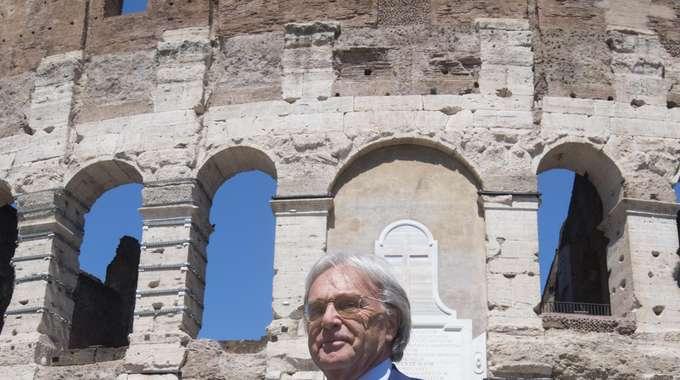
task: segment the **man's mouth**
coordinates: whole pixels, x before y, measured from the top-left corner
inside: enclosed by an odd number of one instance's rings
[[[331,351],[336,350],[348,343],[344,340],[327,340],[322,342],[321,348],[325,351]]]
[[[321,345],[322,348],[326,349],[330,349],[337,348],[343,345],[348,343],[347,339],[343,337],[330,337],[332,338],[327,338],[322,340]]]

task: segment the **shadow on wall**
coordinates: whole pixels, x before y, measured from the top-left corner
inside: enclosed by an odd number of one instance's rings
[[[14,287],[15,275],[14,268],[11,262],[14,255],[17,244],[18,233],[17,226],[17,212],[15,208],[10,205],[0,206],[0,332],[4,324],[4,314],[10,302]]]
[[[680,286],[680,247],[679,247],[676,253],[678,257],[678,261],[674,270],[673,274],[674,278],[678,285],[679,288]],[[680,211],[679,211],[676,218],[676,223],[678,232],[678,236],[679,244],[680,246]]]
[[[676,224],[677,228],[678,236],[679,247],[676,253],[678,257],[678,261],[674,270],[673,274],[674,278],[680,288],[680,211],[678,211],[676,219]],[[675,187],[676,197],[676,201],[680,204],[680,182]]]
[[[69,348],[82,348],[98,345],[108,347],[119,347],[128,345],[128,334],[132,332],[133,319],[140,254],[140,245],[137,239],[125,235],[120,241],[114,258],[107,268],[106,279],[104,283],[94,276],[84,271],[80,272],[74,295],[75,304]]]

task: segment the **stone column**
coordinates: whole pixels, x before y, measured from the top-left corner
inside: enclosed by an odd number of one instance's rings
[[[537,212],[539,204],[538,193],[480,192],[484,207],[487,236],[487,267],[488,331],[502,331],[516,329],[541,329],[541,320],[534,311],[534,307],[540,303],[540,281],[538,257],[538,245]]]
[[[126,368],[129,373],[178,373],[186,355],[186,346],[191,338],[195,338],[200,330],[203,310],[206,266],[206,249],[209,234],[212,230],[208,220],[209,200],[201,185],[196,180],[181,179],[145,184],[143,195],[143,206],[140,210],[144,221],[133,332],[130,337],[130,346],[126,355]]]
[[[276,231],[272,306],[274,318],[268,329],[270,340],[267,347],[267,370],[266,379],[271,380],[287,379],[288,374],[297,372],[295,379],[314,379],[319,376],[308,352],[303,321],[304,283],[307,272],[318,258],[325,254],[328,218],[334,200],[327,196],[314,197],[276,198],[270,202],[276,217]]]
[[[292,100],[302,98],[330,98],[335,75],[333,69],[333,45],[340,33],[340,27],[337,23],[321,22],[314,23],[295,23],[287,24],[285,28],[285,42],[282,60],[282,95],[284,100]]]
[[[65,190],[57,189],[17,195],[19,243],[12,262],[15,267],[15,286],[12,298],[5,314],[5,324],[0,337],[0,365],[5,366],[29,365],[35,362],[42,364],[48,364],[52,356],[61,350],[68,348],[74,303],[73,292],[77,283],[79,268],[78,257],[83,228],[83,216],[87,208]],[[11,378],[22,378],[12,375],[6,374]]]
[[[610,272],[609,281],[612,315],[621,318],[635,320],[637,332],[680,332],[680,289],[677,276],[680,276],[680,260],[678,256],[678,240],[676,218],[680,204],[645,200],[624,198],[613,209],[602,224],[609,241],[607,256],[607,267]]]

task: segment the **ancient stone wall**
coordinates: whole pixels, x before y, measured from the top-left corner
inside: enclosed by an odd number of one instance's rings
[[[374,209],[376,222],[410,217],[426,218],[445,251],[441,266],[470,268],[466,284],[441,276],[441,295],[475,321],[473,329],[486,335],[488,378],[633,378],[679,376],[676,362],[680,354],[680,288],[672,272],[678,265],[677,203],[671,186],[680,174],[680,58],[678,54],[680,9],[675,1],[644,1],[391,1],[387,0],[317,1],[150,0],[146,12],[117,16],[118,0],[38,1],[10,0],[0,3],[0,201],[17,205],[19,242],[12,261],[16,277],[0,337],[0,368],[12,379],[70,378],[98,373],[104,378],[211,378],[319,379],[307,352],[301,317],[304,275],[312,262],[329,250],[349,247],[367,250],[380,227],[366,222]],[[218,343],[196,340],[203,314],[207,241],[212,231],[207,214],[217,188],[232,175],[256,168],[277,178],[277,197],[270,202],[277,219],[271,321],[265,344],[246,352],[223,350]],[[538,316],[539,292],[536,174],[560,167],[588,177],[601,199],[603,221],[597,228],[605,234],[613,323],[575,322],[559,317],[561,329]],[[83,326],[74,318],[84,215],[104,191],[125,183],[143,183],[143,229],[135,297],[133,328],[125,348],[92,347],[69,351],[70,338]],[[409,168],[402,180],[418,202],[372,194],[362,196],[361,189],[389,180],[394,166]],[[355,225],[366,226],[351,245],[344,239]],[[585,332],[579,326],[626,326]],[[471,230],[466,240],[457,226],[464,221]],[[394,151],[395,161],[382,156]]]

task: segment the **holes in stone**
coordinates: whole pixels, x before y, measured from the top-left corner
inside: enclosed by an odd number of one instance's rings
[[[624,255],[620,255],[618,260],[621,264],[624,260]]]
[[[619,286],[623,291],[626,287],[626,279],[622,279],[619,285]]]
[[[437,88],[431,88],[430,91],[430,95],[436,95],[437,93]]]
[[[651,278],[655,277],[654,276],[653,272],[651,271],[648,272],[648,277]]]
[[[659,257],[660,254],[661,253],[655,250],[654,249],[651,253],[652,256],[656,258]]]
[[[370,69],[365,69],[364,71],[364,75],[367,76],[368,76],[372,75],[372,70]]]
[[[613,101],[614,100],[613,96],[608,96],[607,99],[609,101]]]
[[[678,107],[680,107],[680,104],[674,101],[668,101],[667,104],[667,108],[670,109]]]
[[[479,88],[479,84],[478,82],[474,82],[473,85],[474,88]]]
[[[569,94],[570,98],[576,98],[576,94],[573,92],[572,92]]]
[[[630,104],[634,107],[637,108],[645,105],[647,103],[643,100],[639,99],[633,99]]]
[[[335,97],[340,97],[340,93],[336,92],[335,95]]]
[[[445,75],[449,74],[449,70],[445,68],[442,68],[441,71],[441,73]]]
[[[652,308],[652,309],[654,313],[656,316],[660,316],[664,311],[665,310],[665,306],[663,305],[657,305]]]
[[[32,128],[27,124],[23,124],[22,127],[23,130],[26,134],[31,136],[35,134],[35,130]]]

